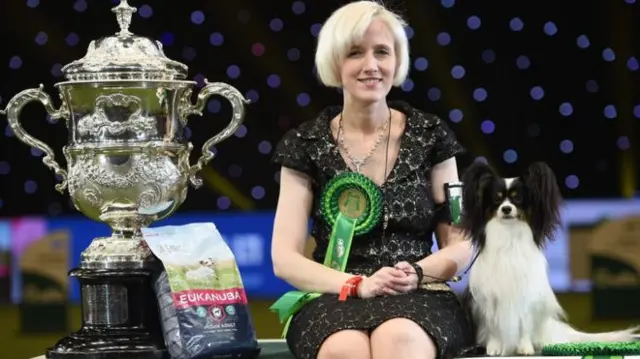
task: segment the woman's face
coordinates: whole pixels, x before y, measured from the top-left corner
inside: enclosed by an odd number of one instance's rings
[[[354,100],[370,103],[383,100],[389,92],[393,84],[396,68],[396,56],[394,48],[394,36],[388,27],[382,20],[374,19],[365,33],[361,43],[353,45],[342,64],[341,71],[341,77],[343,88]]]

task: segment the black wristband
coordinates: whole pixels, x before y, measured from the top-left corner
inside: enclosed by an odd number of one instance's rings
[[[438,223],[442,222],[443,223],[450,223],[451,221],[451,217],[450,208],[447,202],[442,202],[444,203],[439,203],[435,204],[434,213],[434,221]]]
[[[412,266],[416,272],[418,278],[417,287],[419,288],[422,283],[424,276],[422,267],[418,264],[417,263],[413,263]]]

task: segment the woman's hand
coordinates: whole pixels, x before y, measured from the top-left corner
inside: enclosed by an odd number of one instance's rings
[[[403,261],[396,264],[394,268],[401,271],[406,274],[410,278],[409,284],[409,288],[405,291],[408,292],[417,289],[420,283],[418,283],[418,275],[416,272],[414,267],[409,263],[405,261]]]
[[[365,299],[383,295],[395,295],[408,292],[415,288],[417,280],[415,275],[408,275],[403,271],[396,268],[388,267],[383,267],[369,277],[366,277],[360,284],[358,290],[358,297]]]

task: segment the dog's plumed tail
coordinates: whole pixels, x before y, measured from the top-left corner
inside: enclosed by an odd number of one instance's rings
[[[640,327],[640,326],[634,327],[624,330],[596,333],[590,333],[578,331],[565,322],[559,319],[551,318],[546,322],[546,330],[544,331],[548,336],[543,344],[544,345],[567,343],[601,342],[625,342],[635,340],[636,335],[634,334]]]

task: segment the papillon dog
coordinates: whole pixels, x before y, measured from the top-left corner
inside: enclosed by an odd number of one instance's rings
[[[547,261],[543,250],[547,241],[553,240],[555,231],[561,226],[560,213],[562,198],[554,173],[549,166],[541,162],[530,165],[523,174],[514,178],[501,178],[487,163],[475,162],[463,173],[463,212],[461,227],[474,246],[477,253],[469,271],[468,286],[464,294],[466,306],[476,333],[477,345],[485,349],[489,356],[528,355],[539,353],[543,346],[556,343],[596,341],[604,342],[633,340],[635,328],[607,333],[584,333],[576,330],[566,323],[566,317],[551,287],[547,272]]]

